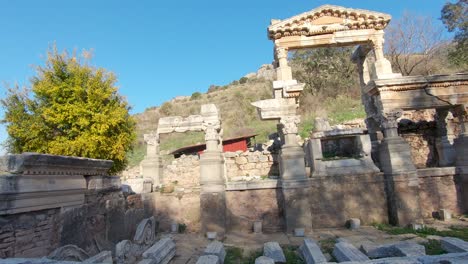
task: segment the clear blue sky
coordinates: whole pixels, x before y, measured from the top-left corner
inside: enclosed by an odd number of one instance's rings
[[[60,1],[56,0],[33,1],[15,0],[0,0],[0,97],[4,97],[5,89],[3,83],[29,85],[28,79],[35,74],[33,65],[41,65],[48,46],[55,42],[60,50],[94,49],[93,65],[105,68],[117,74],[121,94],[125,95],[133,108],[132,113],[141,112],[151,106],[155,106],[178,95],[190,95],[195,91],[205,92],[211,84],[225,84],[257,69],[261,64],[272,62],[272,43],[267,39],[266,30],[271,18],[284,19],[296,14],[310,10],[323,4],[332,4],[378,11],[388,13],[397,18],[405,11],[438,18],[442,7],[446,0],[327,0],[295,0],[291,1],[265,0],[238,0],[234,1],[214,0],[131,1],[103,0]],[[0,141],[5,139],[5,130],[0,127]]]

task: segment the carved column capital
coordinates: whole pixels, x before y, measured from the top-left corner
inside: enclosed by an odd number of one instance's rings
[[[275,49],[277,58],[280,60],[281,59],[287,59],[288,55],[288,49],[283,47],[276,47]]]
[[[147,157],[153,157],[158,155],[159,153],[159,146],[160,140],[159,133],[153,132],[149,134],[144,134],[144,141],[146,142],[147,146]]]
[[[380,121],[381,125],[385,132],[385,136],[386,138],[393,137],[397,137],[398,135],[398,119],[402,116],[403,112],[401,109],[393,109],[395,110],[386,111],[382,112],[380,116]]]
[[[282,131],[284,135],[291,134],[297,134],[298,132],[298,125],[300,122],[300,117],[295,115],[296,116],[289,116],[283,117],[280,119],[280,123],[284,126],[282,126]]]

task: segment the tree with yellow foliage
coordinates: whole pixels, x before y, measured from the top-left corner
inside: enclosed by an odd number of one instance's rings
[[[5,115],[1,122],[6,124],[9,137],[6,144],[8,151],[12,153],[33,152],[114,160],[111,172],[117,172],[123,170],[126,165],[126,153],[132,148],[132,144],[135,138],[135,122],[129,113],[130,107],[124,98],[118,94],[118,90],[116,86],[116,76],[102,68],[95,68],[87,64],[87,59],[69,55],[65,52],[59,54],[55,48],[48,50],[46,64],[37,68],[37,75],[31,79],[31,88],[21,89],[17,87],[7,89],[7,96],[0,101],[1,105],[5,108]]]

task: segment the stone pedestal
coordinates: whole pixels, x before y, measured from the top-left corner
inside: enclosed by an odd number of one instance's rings
[[[453,131],[448,127],[447,123],[448,109],[437,109],[436,121],[437,123],[437,132],[438,136],[435,143],[436,148],[439,159],[439,166],[444,167],[453,166],[455,162],[455,151],[451,141],[449,140],[452,139],[453,141]]]
[[[419,184],[416,169],[412,161],[408,144],[402,138],[397,136],[384,139],[380,146],[379,154],[380,164],[383,170],[385,178],[385,186],[387,197],[389,213],[389,222],[394,225],[405,226],[411,223],[418,223],[422,222],[422,216],[420,208],[419,193]]]
[[[305,228],[306,232],[312,230],[312,222],[310,204],[308,199],[310,191],[309,182],[306,176],[304,157],[304,151],[298,146],[285,145],[281,150],[279,157],[280,172],[284,202],[284,214],[287,232],[292,233],[297,228]]]
[[[163,166],[161,157],[157,156],[153,156],[155,157],[147,157],[140,163],[143,178],[152,179],[153,189],[157,188],[162,182]]]
[[[456,168],[458,176],[458,180],[461,185],[462,189],[462,202],[464,211],[468,213],[468,135],[461,134],[460,137],[456,138],[454,141],[455,150],[456,154]]]
[[[200,178],[201,188],[200,201],[202,233],[211,232],[217,232],[218,238],[223,238],[225,233],[226,211],[226,206],[225,187],[223,174],[224,168],[224,162],[221,151],[207,151],[200,156]]]

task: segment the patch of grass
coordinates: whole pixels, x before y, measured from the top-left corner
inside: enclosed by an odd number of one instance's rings
[[[434,228],[429,227],[425,227],[421,229],[417,230],[407,227],[396,227],[385,224],[373,224],[374,227],[389,234],[395,235],[406,234],[413,234],[417,235],[421,237],[426,237],[430,235],[443,236],[456,237],[468,241],[468,227],[459,227],[453,226],[449,227],[449,230],[442,230],[440,231]]]
[[[283,249],[284,254],[286,258],[286,263],[289,264],[303,264],[305,263],[299,256],[297,252],[297,246],[284,246]]]
[[[319,244],[321,248],[323,253],[327,253],[331,255],[334,247],[336,243],[336,240],[334,238],[331,238],[327,239],[321,240],[320,239]]]
[[[244,250],[240,248],[234,247],[227,247],[226,252],[226,256],[224,262],[226,264],[253,264],[255,263],[255,259],[262,255],[262,251],[254,251],[249,254],[250,255],[244,256]]]
[[[364,108],[360,100],[350,97],[342,95],[335,98],[330,98],[326,99],[325,103],[325,107],[327,111],[330,124],[333,125],[340,124],[340,123],[358,118],[365,118],[366,116]]]
[[[447,253],[446,251],[442,249],[441,242],[437,240],[430,239],[430,240],[426,243],[421,244],[425,247],[426,253],[428,255],[441,255]]]

